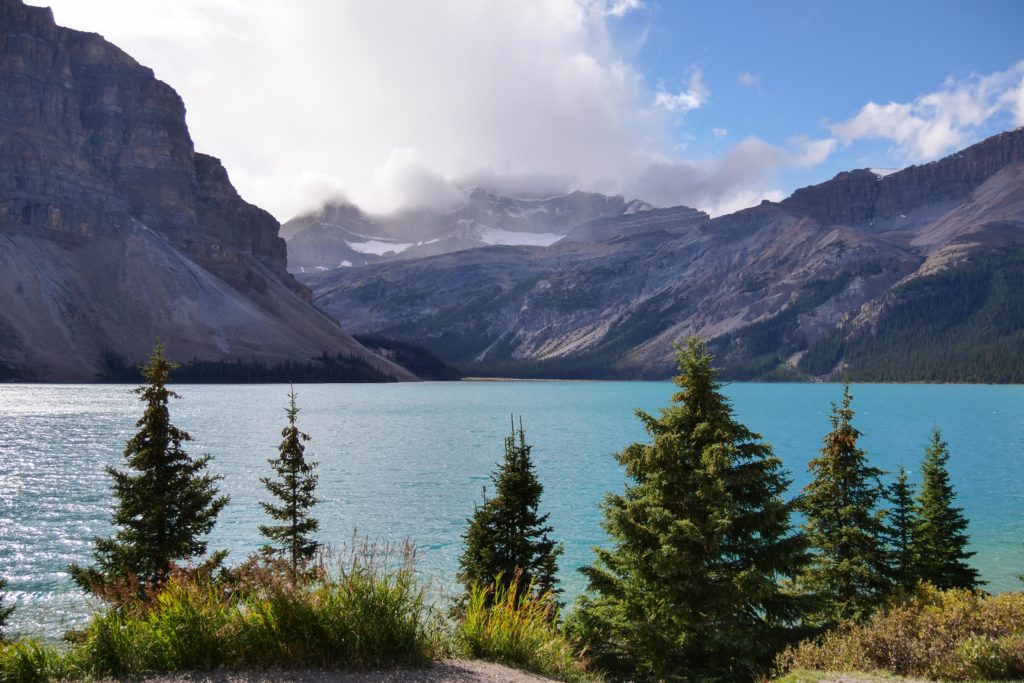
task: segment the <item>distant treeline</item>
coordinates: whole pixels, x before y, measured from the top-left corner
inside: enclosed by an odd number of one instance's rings
[[[846,364],[845,375],[852,380],[893,382],[914,381],[949,382],[1024,383],[1024,256],[1024,250],[1019,249],[1003,254],[988,256],[907,283],[893,290],[892,301],[882,313],[872,332],[838,328],[808,351],[800,360],[799,369],[814,376],[831,373],[842,359]]]
[[[257,360],[209,361],[194,359],[175,369],[174,378],[175,383],[196,384],[247,383],[320,383],[393,382],[394,378],[369,365],[363,360],[339,354],[332,356],[325,353],[306,362],[288,361],[272,364]],[[103,369],[98,378],[101,382],[116,383],[139,383],[143,381],[143,376],[139,365],[130,363],[114,351],[105,351],[103,355]]]

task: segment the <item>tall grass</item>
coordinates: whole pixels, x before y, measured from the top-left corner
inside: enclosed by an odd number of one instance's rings
[[[470,591],[464,614],[458,628],[457,636],[465,652],[471,657],[491,660],[517,667],[528,669],[547,676],[571,681],[596,680],[596,675],[587,672],[585,664],[558,625],[558,612],[555,606],[555,598],[551,593],[535,596],[531,586],[520,590],[519,581],[513,581],[505,587],[499,577],[492,585],[484,587],[475,586]]]
[[[72,660],[53,647],[36,641],[28,640],[0,641],[0,681],[7,683],[42,683],[49,680],[61,680],[76,676],[80,673],[74,665]]]
[[[172,577],[155,599],[113,609],[95,617],[81,635],[71,655],[93,676],[137,676],[160,671],[208,670],[220,667],[243,669],[274,667],[314,667],[360,669],[423,665],[448,653],[440,619],[414,576],[411,551],[402,554],[396,566],[392,553],[365,551],[331,567],[324,563],[299,579],[277,566],[252,562],[221,581],[186,575]]]
[[[898,675],[947,680],[1003,680],[1024,678],[1024,593],[1005,593],[991,596],[965,590],[941,591],[925,584],[907,601],[876,612],[866,623],[846,625],[815,640],[804,642],[784,652],[776,662],[782,672],[801,669],[836,671],[886,671]]]

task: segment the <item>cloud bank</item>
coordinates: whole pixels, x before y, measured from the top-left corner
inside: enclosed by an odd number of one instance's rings
[[[967,145],[979,128],[1000,115],[1008,115],[1016,126],[1024,125],[1024,59],[1006,70],[985,76],[973,75],[965,79],[947,79],[939,90],[918,97],[912,102],[880,104],[869,102],[852,118],[830,127],[832,132],[845,146],[865,138],[882,138],[893,142],[892,156],[906,162],[928,161]]]
[[[416,0],[294,0],[89,0],[30,0],[52,5],[59,23],[104,34],[178,90],[188,107],[188,122],[198,149],[221,157],[241,195],[285,220],[332,198],[344,198],[376,213],[412,206],[441,206],[456,202],[467,186],[481,185],[510,194],[538,197],[578,189],[625,194],[661,205],[688,204],[716,215],[779,196],[779,174],[824,163],[838,146],[877,136],[894,141],[894,153],[913,161],[932,157],[959,145],[981,124],[1007,111],[1024,124],[1024,61],[1004,72],[944,84],[940,90],[907,103],[868,104],[851,119],[830,126],[826,138],[797,137],[780,146],[749,135],[709,158],[692,158],[678,142],[693,111],[712,107],[715,95],[698,66],[691,64],[680,84],[647,83],[632,63],[617,52],[610,30],[624,15],[645,10],[642,0]],[[737,78],[744,87],[759,88],[761,75],[746,71]],[[707,135],[725,145],[730,138],[725,128],[710,128]]]

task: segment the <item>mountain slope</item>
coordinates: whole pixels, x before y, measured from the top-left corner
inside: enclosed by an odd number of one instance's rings
[[[392,378],[413,379],[408,372],[364,348],[308,303],[309,291],[286,272],[286,246],[271,215],[239,198],[219,160],[195,152],[185,124],[185,107],[176,93],[128,55],[99,36],[58,27],[49,9],[26,6],[15,0],[0,0],[0,365],[7,377],[41,380],[95,380],[105,352],[114,352],[131,361],[143,360],[157,338],[164,340],[171,358],[215,360],[304,361],[322,353],[351,355]]]
[[[822,376],[854,368],[839,354],[832,367],[800,363],[801,356],[823,344],[836,345],[836,335],[874,335],[871,321],[909,296],[907,283],[1024,244],[1024,128],[998,135],[942,160],[883,176],[867,170],[848,172],[822,184],[798,190],[789,198],[707,221],[687,209],[651,211],[603,219],[571,238],[549,247],[484,248],[437,257],[309,276],[317,304],[359,333],[375,333],[421,344],[469,372],[539,376],[664,377],[672,372],[672,343],[691,333],[706,337],[731,378]],[[999,270],[1003,262],[993,259],[986,268]]]

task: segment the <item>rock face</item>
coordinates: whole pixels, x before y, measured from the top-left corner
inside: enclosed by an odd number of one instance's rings
[[[16,377],[47,380],[94,380],[103,351],[113,351],[130,360],[142,359],[158,337],[164,340],[172,357],[205,359],[305,360],[323,353],[353,355],[396,377],[411,378],[404,370],[364,349],[308,303],[309,291],[286,272],[286,244],[278,235],[279,224],[268,213],[240,199],[218,159],[195,152],[185,122],[185,107],[175,91],[101,36],[57,27],[49,9],[26,6],[17,0],[0,0],[0,364]]]
[[[446,360],[462,364],[468,373],[606,377],[665,377],[673,372],[672,343],[692,333],[707,338],[730,378],[825,376],[846,368],[844,356],[820,352],[824,343],[840,348],[839,338],[866,334],[908,295],[907,283],[996,254],[1024,248],[1024,128],[1000,134],[942,160],[886,175],[864,170],[842,173],[828,182],[799,190],[781,203],[767,203],[713,220],[684,207],[605,218],[574,228],[567,238],[549,247],[489,247],[423,259],[328,272],[305,278],[313,289],[315,302],[356,332],[394,337],[426,346]],[[1001,327],[1012,330],[1024,329],[1024,320],[1011,320]],[[799,362],[812,349],[815,364]]]
[[[648,211],[652,206],[636,200],[628,202],[622,197],[580,192],[538,199],[505,197],[476,187],[468,192],[464,200],[446,209],[409,210],[381,216],[369,216],[354,205],[336,202],[326,204],[320,210],[291,219],[282,228],[282,235],[288,240],[289,268],[293,273],[305,274],[447,253],[491,245],[549,245],[587,223]]]

